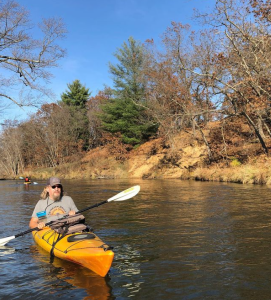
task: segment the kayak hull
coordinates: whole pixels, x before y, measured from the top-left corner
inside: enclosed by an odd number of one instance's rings
[[[109,246],[102,242],[100,238],[93,233],[76,233],[67,235],[59,240],[60,235],[53,230],[48,227],[46,227],[39,231],[33,231],[32,234],[35,241],[38,245],[46,251],[61,259],[62,259],[78,264],[87,268],[91,270],[100,276],[105,277],[109,270],[112,264],[114,256],[114,252],[110,248]]]

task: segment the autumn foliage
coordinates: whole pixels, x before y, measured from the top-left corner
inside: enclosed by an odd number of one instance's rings
[[[190,135],[189,144],[205,146],[206,165],[219,164],[230,165],[233,160],[241,164],[260,154],[269,156],[271,143],[271,89],[270,85],[271,69],[271,32],[270,1],[243,0],[239,1],[227,0],[217,0],[211,12],[196,12],[195,18],[201,23],[201,29],[197,31],[192,30],[189,25],[174,22],[165,30],[160,44],[151,39],[141,43],[131,38],[117,52],[117,65],[110,64],[110,72],[114,80],[114,86],[108,87],[91,97],[86,89],[88,98],[79,109],[71,109],[72,100],[44,105],[30,119],[20,124],[7,122],[1,135],[0,162],[6,173],[15,175],[30,167],[55,167],[90,153],[95,160],[94,147],[107,147],[107,153],[123,163],[131,151],[146,141],[158,138],[174,150],[176,136]],[[168,161],[176,162],[178,157],[174,153]]]

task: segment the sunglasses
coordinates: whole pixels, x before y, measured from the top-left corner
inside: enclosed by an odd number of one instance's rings
[[[62,187],[63,186],[58,184],[56,185],[51,186],[52,189],[55,189],[56,187],[61,189]]]

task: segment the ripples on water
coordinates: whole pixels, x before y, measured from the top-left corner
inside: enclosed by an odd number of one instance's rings
[[[5,247],[0,248],[0,299],[65,299],[69,298],[80,299],[181,299],[185,300],[196,299],[234,299],[263,300],[271,299],[270,244],[270,211],[271,205],[270,188],[260,186],[214,183],[207,183],[173,180],[119,181],[115,180],[77,181],[73,180],[64,182],[65,188],[75,201],[79,210],[104,200],[133,185],[141,184],[141,192],[133,199],[117,203],[110,203],[84,213],[88,222],[99,236],[110,245],[114,247],[115,257],[109,276],[102,278],[82,267],[57,259],[50,263],[48,254],[35,245],[30,234],[12,241]],[[0,200],[2,215],[0,219],[0,237],[13,235],[27,229],[29,220],[44,183],[26,187],[19,181],[0,181]]]

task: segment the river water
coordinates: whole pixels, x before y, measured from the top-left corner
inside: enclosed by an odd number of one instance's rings
[[[210,299],[267,300],[271,298],[271,188],[262,186],[171,180],[131,180],[127,181],[115,180],[67,180],[63,182],[66,191],[75,201],[79,210],[107,199],[132,186],[138,184],[142,187],[140,193],[132,199],[121,202],[112,202],[85,212],[86,221],[94,228],[94,232],[106,243],[114,247],[115,257],[111,270],[106,278],[102,278],[85,268],[56,258],[51,263],[48,254],[34,244],[31,233],[10,241],[8,245],[0,249],[0,299],[98,299],[124,299],[195,300]],[[34,207],[46,182],[40,181],[27,187],[20,181],[0,181],[0,205],[1,209],[0,228],[0,238],[16,234],[28,229],[28,223]]]

